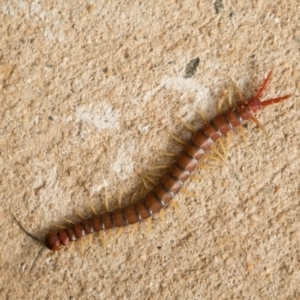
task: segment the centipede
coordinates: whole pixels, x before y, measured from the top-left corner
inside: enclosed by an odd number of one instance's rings
[[[193,135],[183,147],[181,151],[173,161],[169,169],[158,184],[149,192],[143,197],[134,203],[102,214],[92,216],[77,223],[69,225],[67,228],[56,230],[50,230],[46,235],[44,240],[39,240],[47,248],[52,251],[58,251],[68,246],[73,242],[78,240],[90,234],[131,225],[152,217],[156,213],[165,208],[170,202],[181,190],[198,164],[204,157],[205,153],[223,136],[233,129],[250,121],[255,122],[258,126],[262,128],[262,126],[255,116],[255,113],[268,106],[279,103],[291,97],[291,94],[265,100],[261,100],[270,82],[272,76],[273,70],[271,70],[263,81],[255,96],[246,101],[239,101],[234,107],[230,107],[225,111],[218,114],[209,121],[205,122],[201,128],[195,131]],[[38,239],[30,234],[34,239]]]

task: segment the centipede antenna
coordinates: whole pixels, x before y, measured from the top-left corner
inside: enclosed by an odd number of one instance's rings
[[[260,99],[262,95],[266,89],[271,79],[273,71],[273,69],[271,69],[271,70],[264,81],[263,82],[263,83],[261,87],[258,91],[256,97],[256,98]]]
[[[291,94],[289,94],[281,97],[269,99],[262,102],[262,106],[265,107],[276,103],[280,103],[280,102],[289,98],[293,95]]]
[[[35,236],[26,230],[21,224],[15,216],[11,213],[14,219],[20,228],[29,236],[33,239],[42,244],[44,244],[44,240],[41,239]]]

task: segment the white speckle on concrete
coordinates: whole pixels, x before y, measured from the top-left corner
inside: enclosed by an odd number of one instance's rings
[[[279,24],[281,22],[279,18],[275,18],[274,20],[276,24],[277,22]]]
[[[41,6],[38,1],[32,1],[30,7],[30,16],[33,17],[36,15],[41,14]]]
[[[118,121],[121,115],[120,111],[116,110],[112,106],[105,103],[101,103],[93,106],[92,105],[79,107],[76,112],[76,122],[82,122],[93,125],[99,130],[110,129],[114,128],[115,130],[119,125]]]
[[[143,96],[143,101],[147,102],[154,98],[154,95],[162,88],[163,84],[162,83],[159,87],[152,89],[146,93],[144,97]]]
[[[3,15],[9,15],[13,16],[15,15],[15,11],[14,10],[11,6],[7,4],[8,5],[3,5],[2,7],[2,11]]]
[[[135,152],[136,147],[135,146],[135,141],[131,139],[130,146],[131,147],[126,147],[125,145],[121,145],[119,149],[116,161],[112,164],[112,171],[116,173],[116,174],[121,180],[125,180],[127,178],[128,174],[132,174],[134,167],[134,163],[130,160],[128,160],[128,157],[132,157],[132,153]]]
[[[174,89],[183,92],[195,92],[196,96],[195,101],[198,102],[202,101],[210,96],[210,92],[209,89],[204,86],[200,84],[198,80],[191,78],[187,80],[188,79],[181,77],[183,76],[172,77],[168,77],[164,76],[161,81],[161,85],[168,89]]]
[[[215,102],[212,104],[210,100],[212,97],[209,89],[200,83],[199,84],[199,80],[192,78],[186,79],[181,76],[171,77],[164,76],[161,81],[161,86],[163,86],[167,89],[172,90],[176,90],[184,93],[181,98],[182,99],[181,110],[186,116],[186,122],[193,117],[195,111],[200,108],[205,111],[211,111],[213,106],[215,108]],[[190,103],[186,103],[184,100],[190,93],[194,93],[193,95],[194,99],[193,104],[192,108]]]
[[[139,125],[138,128],[139,132],[143,134],[147,133],[148,131],[149,133],[150,125],[149,124],[144,126],[143,125]]]
[[[102,191],[102,189],[107,187],[109,186],[109,182],[106,180],[102,180],[104,181],[100,181],[102,182],[98,184],[91,187],[91,195],[96,194],[97,194]]]

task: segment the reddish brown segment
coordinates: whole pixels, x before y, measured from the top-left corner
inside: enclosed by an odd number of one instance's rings
[[[70,242],[77,240],[88,234],[116,227],[123,227],[129,224],[133,224],[150,217],[168,204],[181,189],[184,183],[188,178],[191,173],[196,167],[198,162],[203,156],[205,151],[209,149],[212,144],[233,128],[250,119],[254,119],[253,113],[261,109],[266,106],[278,103],[290,97],[289,95],[271,99],[262,102],[261,97],[267,86],[270,80],[272,72],[270,72],[264,81],[256,96],[252,98],[246,103],[240,103],[234,108],[230,108],[225,112],[218,115],[204,125],[202,129],[198,130],[184,148],[172,165],[169,171],[158,185],[142,199],[121,209],[95,216],[73,225],[69,228],[58,231],[52,231],[48,233],[45,239],[45,246],[54,252],[70,244]]]

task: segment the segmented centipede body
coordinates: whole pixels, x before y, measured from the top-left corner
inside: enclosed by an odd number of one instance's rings
[[[189,142],[185,146],[173,163],[170,169],[157,186],[143,198],[133,204],[128,205],[123,208],[108,212],[101,215],[96,215],[79,223],[73,225],[68,228],[57,231],[50,231],[46,236],[44,242],[46,247],[52,251],[56,251],[68,245],[72,242],[92,233],[136,223],[150,217],[155,213],[159,211],[167,205],[181,189],[193,170],[195,169],[199,161],[214,142],[232,129],[249,120],[259,123],[253,114],[266,106],[278,103],[292,96],[288,95],[263,101],[262,102],[261,98],[269,83],[273,71],[271,71],[254,97],[245,102],[239,102],[237,106],[226,111],[216,116],[209,122],[196,132]]]

